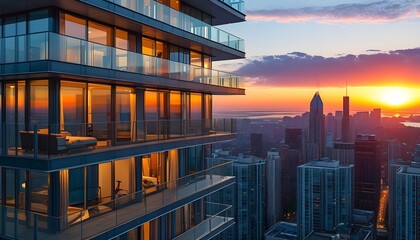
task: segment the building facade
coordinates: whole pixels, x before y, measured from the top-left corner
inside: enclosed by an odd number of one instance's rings
[[[266,187],[267,185],[266,194],[266,204],[265,213],[266,221],[265,219],[266,229],[267,229],[281,220],[282,216],[281,201],[281,159],[279,153],[276,149],[271,149],[267,152],[266,165]]]
[[[396,193],[395,202],[396,206],[395,217],[395,235],[396,239],[406,240],[411,239],[419,239],[420,237],[420,164],[415,162],[410,165],[412,166],[401,167],[396,174]]]
[[[221,233],[217,239],[224,240],[234,240],[238,239],[251,240],[261,240],[264,236],[264,211],[265,191],[266,187],[265,182],[265,166],[266,162],[263,159],[252,156],[222,156],[220,155],[211,161],[232,161],[233,170],[233,174],[236,178],[236,184],[216,193],[211,195],[210,199],[214,202],[223,202],[233,207],[228,210],[228,217],[235,217],[235,225]]]
[[[317,160],[325,156],[325,117],[323,113],[323,103],[318,91],[316,92],[310,103],[309,124],[309,136],[306,151],[306,161],[308,162],[313,160]]]
[[[375,220],[377,215],[381,191],[381,142],[376,139],[375,135],[357,135],[355,143],[355,160],[354,164],[355,170],[354,169],[355,177],[355,208],[370,211],[374,211]]]
[[[229,207],[221,203],[208,203],[205,196],[234,184],[234,178],[223,174],[232,166],[228,163],[206,168],[205,157],[211,143],[234,139],[234,121],[226,119],[212,119],[212,100],[214,94],[229,95],[244,94],[240,78],[234,75],[212,69],[212,61],[244,58],[243,40],[216,27],[218,25],[244,21],[243,1],[210,1],[174,0],[160,1],[60,0],[22,1],[18,4],[10,0],[0,1],[0,69],[1,89],[0,200],[1,210],[0,238],[25,239],[160,239],[195,238],[199,228],[203,236],[214,236],[233,224],[233,218],[223,218],[218,214],[226,212]],[[212,228],[201,228],[214,219],[221,220]]]
[[[339,165],[339,162],[335,160],[320,160],[307,163],[298,167],[297,226],[298,224],[298,239],[305,239],[311,232],[320,230],[325,231],[334,231],[339,225],[346,225],[351,222],[353,197],[353,165]]]

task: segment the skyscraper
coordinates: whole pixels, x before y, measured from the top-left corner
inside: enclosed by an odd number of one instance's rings
[[[248,240],[261,239],[264,235],[264,219],[265,211],[264,207],[265,195],[265,166],[266,162],[263,159],[252,156],[229,156],[219,155],[211,161],[233,161],[233,174],[236,178],[236,184],[233,185],[223,190],[211,195],[210,200],[213,202],[224,202],[224,203],[232,206],[228,211],[228,215],[227,216],[235,218],[235,224],[227,230],[220,234],[220,236],[216,239],[229,240],[243,239]]]
[[[308,162],[315,159],[319,159],[324,156],[325,152],[325,120],[323,112],[323,103],[318,91],[316,92],[310,104],[309,127],[309,137],[306,151],[307,151],[306,157],[307,155],[306,161]]]
[[[355,142],[355,160],[354,164],[355,170],[354,169],[355,177],[355,208],[360,209],[367,210],[375,212],[375,220],[377,215],[381,188],[381,156],[380,141],[376,140],[375,135],[358,135]]]
[[[341,128],[342,132],[341,133],[341,141],[344,142],[350,142],[350,124],[349,105],[349,96],[344,96],[343,99],[343,112]]]
[[[401,167],[396,174],[396,196],[395,200],[396,210],[395,212],[396,216],[395,221],[395,239],[420,239],[420,176],[420,163],[414,162],[409,166]]]
[[[276,223],[281,220],[282,213],[281,210],[281,160],[278,151],[275,149],[271,149],[267,152],[266,165],[266,179],[267,187],[266,191],[267,195],[266,202],[266,228],[270,227]]]
[[[354,143],[344,142],[336,142],[335,144],[334,142],[333,153],[333,159],[335,159],[341,163],[342,164],[354,164],[355,156],[355,145]]]
[[[328,231],[334,230],[340,224],[346,224],[350,223],[352,214],[352,204],[353,196],[352,192],[353,186],[353,165],[339,165],[339,162],[334,160],[317,160],[305,164],[298,167],[298,207],[297,211],[298,239],[303,239],[313,231],[321,230]]]
[[[230,163],[206,167],[205,155],[211,144],[235,139],[233,120],[229,119],[213,119],[213,95],[244,95],[240,77],[212,69],[213,61],[245,58],[243,40],[215,26],[245,21],[243,1],[212,0],[124,1],[102,0],[58,0],[22,1],[2,0],[0,4],[0,86],[1,90],[0,173],[0,238],[16,239],[173,239],[193,238],[197,236],[213,236],[234,222],[233,218],[224,217],[229,206],[222,203],[209,203],[205,197],[235,183],[234,177],[225,174],[232,167]],[[199,228],[208,225],[211,220],[216,225],[212,228]]]

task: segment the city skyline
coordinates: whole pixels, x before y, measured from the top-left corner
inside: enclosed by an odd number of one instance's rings
[[[232,24],[223,27],[233,33],[244,37],[246,44],[247,60],[215,63],[219,69],[236,69],[238,73],[246,78],[247,96],[225,96],[215,100],[215,106],[222,110],[306,111],[306,104],[318,89],[324,97],[326,113],[340,108],[341,98],[345,93],[347,84],[352,107],[351,111],[363,111],[372,108],[382,108],[384,112],[391,112],[395,114],[403,114],[418,113],[420,108],[420,87],[416,80],[420,78],[420,71],[417,67],[420,53],[418,41],[420,34],[414,30],[420,25],[418,5],[416,1],[301,1],[248,1],[246,5],[247,22],[242,25]],[[291,107],[290,102],[295,103]]]

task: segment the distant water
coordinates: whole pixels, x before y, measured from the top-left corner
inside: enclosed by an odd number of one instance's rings
[[[302,115],[303,112],[285,111],[218,111],[213,114],[215,118],[244,118],[253,119],[274,118],[282,118],[286,116],[293,117],[298,115]]]
[[[420,128],[420,122],[402,122],[403,125],[407,127],[411,127]]]

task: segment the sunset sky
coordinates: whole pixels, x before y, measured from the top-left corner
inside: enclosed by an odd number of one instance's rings
[[[216,109],[223,110],[308,111],[309,102],[315,92],[319,90],[324,103],[325,112],[340,110],[342,105],[342,96],[346,94],[345,87],[348,83],[348,91],[351,101],[351,111],[364,111],[382,107],[384,113],[394,114],[420,113],[420,1],[351,1],[329,0],[318,1],[310,0],[246,0],[247,22],[222,27],[245,40],[247,60],[227,61],[214,64],[215,68],[238,73],[246,78],[246,96],[217,96],[214,101]]]

